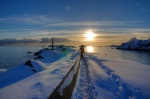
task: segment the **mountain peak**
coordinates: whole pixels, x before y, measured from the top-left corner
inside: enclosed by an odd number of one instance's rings
[[[131,39],[130,38],[129,42],[137,41],[138,39],[135,37]]]

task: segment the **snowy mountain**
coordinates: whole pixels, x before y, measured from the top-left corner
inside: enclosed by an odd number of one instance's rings
[[[118,47],[117,48],[117,49],[121,49],[134,50],[150,50],[150,39],[146,40],[139,40],[134,37],[135,38],[133,38],[127,42],[123,43]]]

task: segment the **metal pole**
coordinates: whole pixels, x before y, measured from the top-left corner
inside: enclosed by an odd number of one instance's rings
[[[52,49],[51,50],[55,49],[54,48],[54,41],[52,37]]]

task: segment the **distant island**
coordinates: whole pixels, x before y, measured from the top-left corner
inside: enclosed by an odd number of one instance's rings
[[[138,40],[138,39],[134,37],[135,38],[133,38],[127,42],[123,43],[119,46],[118,45],[117,49],[130,50],[145,50],[150,51],[150,39],[146,40]]]

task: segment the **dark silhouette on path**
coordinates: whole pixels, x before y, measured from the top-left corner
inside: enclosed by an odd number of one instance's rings
[[[83,57],[84,52],[85,53],[84,47],[86,46],[82,45],[81,44],[79,51],[78,49],[78,53],[80,50],[80,56],[82,60]]]

